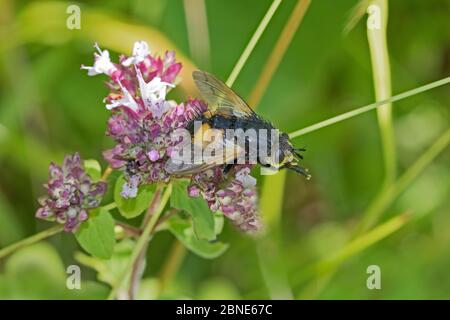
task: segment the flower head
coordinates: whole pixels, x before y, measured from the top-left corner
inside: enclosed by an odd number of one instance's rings
[[[258,214],[256,184],[256,179],[250,175],[250,166],[242,165],[237,165],[228,173],[224,173],[223,167],[218,167],[193,175],[188,190],[189,196],[194,197],[202,196],[207,202],[212,211],[220,211],[236,225],[241,230],[247,232],[254,232],[259,230],[261,226],[260,218]]]
[[[112,76],[117,69],[117,67],[111,62],[109,52],[108,50],[101,50],[97,44],[93,45],[99,53],[94,53],[94,66],[86,66],[82,65],[81,68],[89,71],[87,75],[92,76],[100,74],[106,74]]]
[[[148,55],[150,55],[150,50],[148,44],[144,41],[139,41],[134,44],[132,55],[132,56],[129,57],[122,61],[122,65],[128,67],[133,64],[136,64],[140,62],[143,62]]]
[[[167,182],[170,177],[165,168],[166,163],[170,156],[173,149],[179,142],[172,140],[172,134],[176,129],[185,127],[195,114],[200,110],[206,110],[206,105],[200,101],[191,99],[181,105],[171,101],[162,101],[168,105],[161,117],[151,110],[143,110],[137,113],[127,108],[122,107],[115,109],[108,122],[107,134],[117,143],[115,147],[102,153],[112,168],[124,170],[125,179],[129,182],[123,186],[122,195],[127,198],[135,197],[137,188],[141,183]]]
[[[169,182],[170,174],[165,170],[166,163],[174,153],[181,140],[173,140],[173,133],[178,129],[186,128],[193,119],[207,110],[207,105],[200,100],[190,99],[183,104],[167,99],[167,93],[176,85],[177,77],[182,65],[176,61],[174,52],[168,52],[162,57],[151,54],[147,44],[143,41],[135,43],[131,57],[122,56],[119,64],[112,64],[117,69],[112,72],[103,72],[112,78],[107,84],[111,91],[104,101],[111,114],[108,123],[107,135],[115,141],[116,145],[102,154],[112,168],[123,170],[126,182],[122,188],[121,195],[125,198],[136,198],[139,185],[157,182]],[[250,174],[251,165],[236,165],[227,173],[222,165],[193,175],[187,192],[190,197],[204,197],[212,211],[221,211],[242,230],[251,232],[259,229],[260,225],[257,206],[256,180]]]
[[[47,195],[40,198],[39,202],[41,206],[36,213],[36,217],[50,221],[55,221],[64,225],[65,232],[74,231],[78,228],[80,223],[88,219],[88,210],[99,206],[102,198],[106,190],[106,183],[102,182],[93,182],[91,178],[85,171],[78,152],[73,155],[67,155],[64,160],[62,167],[51,163],[49,169],[49,182],[43,186],[47,189]]]
[[[147,43],[141,41],[135,43],[132,56],[128,57],[122,56],[120,60],[121,64],[113,65],[118,71],[111,73],[105,73],[112,79],[107,83],[112,92],[105,98],[106,108],[112,112],[108,122],[107,135],[111,137],[116,143],[115,147],[104,152],[104,157],[113,168],[124,170],[126,182],[123,187],[122,196],[128,198],[136,197],[138,186],[143,183],[150,183],[160,181],[168,181],[169,175],[164,168],[172,149],[178,142],[172,141],[171,135],[174,130],[184,127],[197,113],[206,111],[207,105],[198,100],[191,100],[180,104],[166,98],[168,91],[175,87],[176,78],[181,69],[181,64],[176,61],[174,52],[167,52],[163,57],[151,55]]]

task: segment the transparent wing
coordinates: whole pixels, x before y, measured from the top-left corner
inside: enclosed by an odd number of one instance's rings
[[[182,176],[194,174],[226,163],[230,163],[243,154],[246,151],[229,140],[223,139],[222,141],[218,141],[214,147],[218,149],[218,148],[222,148],[223,152],[218,154],[207,157],[203,157],[200,162],[195,162],[193,156],[190,161],[180,161],[172,158],[167,161],[165,166],[165,170],[171,175],[175,175]]]
[[[204,99],[207,101],[210,106],[211,110],[221,113],[230,115],[233,114],[239,116],[244,116],[255,115],[254,111],[249,107],[245,101],[223,82],[207,72],[201,71],[194,71],[192,75],[195,82]]]

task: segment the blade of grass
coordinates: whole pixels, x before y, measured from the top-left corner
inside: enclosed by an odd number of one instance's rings
[[[375,224],[382,214],[392,203],[428,166],[450,143],[450,128],[440,136],[431,147],[427,150],[408,168],[398,180],[387,188],[382,190],[365,212],[356,229],[356,234],[361,234]]]
[[[360,253],[371,246],[377,243],[398,230],[411,220],[411,213],[405,213],[396,216],[350,242],[340,250],[333,254],[328,258],[320,261],[305,270],[297,281],[301,281],[314,276],[318,277],[317,281],[314,281],[301,292],[297,297],[299,299],[312,299],[318,295],[329,281],[334,273],[341,264],[348,259]]]
[[[289,136],[292,139],[318,130],[332,125],[370,111],[376,109],[385,104],[394,102],[399,101],[406,98],[450,83],[450,77],[447,77],[427,84],[401,93],[393,96],[387,99],[366,105],[344,113],[325,120],[306,127],[295,131],[290,133]]]
[[[344,35],[348,34],[357,24],[359,21],[364,15],[371,0],[360,0],[352,9],[349,15],[348,21],[347,22],[343,30]]]
[[[382,190],[380,194],[374,199],[363,214],[363,218],[355,229],[356,238],[350,243],[354,243],[356,239],[366,237],[368,233],[362,234],[373,226],[383,213],[397,198],[424,170],[450,143],[450,127],[437,139],[435,143],[418,158],[391,187]],[[314,292],[317,296],[328,282],[339,267],[341,263],[336,263],[323,267],[324,261],[321,268],[322,270],[315,288]],[[306,271],[305,275],[295,281],[296,283],[305,279],[310,271]],[[311,293],[311,288],[307,288],[305,292]],[[345,260],[344,258],[341,262]]]
[[[230,88],[233,85],[242,68],[246,62],[266,28],[282,1],[283,0],[274,0],[252,36],[246,47],[237,62],[229,76],[226,83]]]
[[[267,229],[265,234],[257,240],[257,248],[259,263],[266,286],[272,299],[292,299],[293,295],[288,282],[287,273],[280,250],[279,236],[286,172],[283,171],[273,176],[266,176],[264,182],[260,200],[260,206],[264,224]],[[302,21],[305,14],[310,4],[310,0],[299,0],[291,14],[278,39],[269,57],[257,82],[250,95],[249,104],[255,108],[259,103],[281,61]]]
[[[386,38],[388,18],[388,4],[387,0],[371,0],[368,7],[369,14],[367,26],[367,34],[372,65],[372,70],[375,93],[376,101],[384,100],[391,96],[391,77],[389,57]],[[383,152],[383,157],[385,170],[384,187],[388,186],[395,180],[396,174],[396,159],[395,140],[392,119],[392,107],[391,103],[387,103],[377,108],[377,114],[378,124],[380,132]],[[369,22],[373,19],[373,23]]]
[[[18,250],[22,248],[43,240],[60,232],[64,230],[62,225],[58,225],[40,232],[22,240],[12,244],[11,245],[4,248],[0,249],[0,259],[1,259]]]
[[[183,4],[186,18],[186,22],[190,52],[193,59],[197,63],[204,69],[209,69],[210,59],[210,47],[208,25],[206,10],[205,0],[183,0]]]
[[[265,231],[261,236],[256,239],[256,244],[259,262],[263,278],[269,293],[271,299],[292,299],[293,295],[288,282],[287,273],[283,259],[279,249],[280,245],[279,241],[280,227],[286,172],[282,171],[275,175],[266,177],[262,188],[260,202],[260,209],[264,224]]]
[[[266,176],[264,180],[263,186],[261,192],[260,204],[261,210],[263,214],[264,223],[270,228],[273,226],[278,227],[280,220],[280,215],[282,208],[284,189],[286,174],[286,170],[283,170],[272,176]]]
[[[174,242],[166,260],[164,264],[161,269],[159,278],[158,297],[164,292],[164,288],[166,287],[176,274],[177,271],[181,265],[185,256],[186,256],[187,250],[181,242],[174,238]]]
[[[254,106],[258,105],[270,82],[282,59],[299,27],[310,4],[311,0],[299,0],[296,5],[281,33],[262,71],[260,76],[249,97],[248,102],[250,106]]]

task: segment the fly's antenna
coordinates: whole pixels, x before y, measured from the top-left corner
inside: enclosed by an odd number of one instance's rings
[[[303,159],[303,155],[300,154],[300,152],[303,152],[307,150],[303,147],[301,148],[294,148],[292,149],[294,154],[300,159]]]
[[[303,175],[306,179],[306,180],[310,180],[311,178],[311,173],[310,175],[309,170],[298,165],[294,165],[296,166],[289,167],[287,168],[291,169],[299,174]]]
[[[304,176],[307,179],[305,180],[309,180],[311,179],[311,175],[309,172],[309,170],[300,166],[296,163],[288,163],[281,167],[281,169],[285,169],[284,168],[292,170],[299,174]]]
[[[294,152],[293,152],[299,159],[303,159],[303,156],[301,154],[294,150]]]

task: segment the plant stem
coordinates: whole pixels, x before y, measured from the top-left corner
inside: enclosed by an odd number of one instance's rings
[[[369,16],[367,26],[367,34],[370,52],[376,101],[384,100],[391,96],[391,78],[390,65],[386,38],[388,15],[388,4],[387,0],[371,0],[368,7]],[[377,108],[377,116],[383,150],[383,155],[385,171],[384,187],[388,186],[395,180],[396,174],[396,159],[395,140],[392,119],[392,106],[389,102]]]
[[[261,74],[252,91],[248,100],[249,105],[253,107],[258,105],[280,63],[302,21],[305,14],[310,4],[311,0],[299,0],[296,5],[291,14],[288,21],[285,25],[265,65]]]
[[[130,299],[134,299],[135,294],[137,291],[140,281],[143,272],[145,267],[145,261],[146,251],[150,237],[146,243],[143,247],[141,251],[132,268],[130,280],[129,291],[128,289]],[[161,189],[157,189],[154,195],[151,203],[144,218],[141,227],[142,230],[147,225],[151,218],[154,214],[158,206],[161,199]]]
[[[155,212],[150,219],[144,229],[135,246],[131,255],[130,260],[125,269],[122,273],[117,282],[113,287],[107,299],[115,299],[119,289],[124,283],[131,271],[143,248],[147,243],[147,241],[157,223],[158,220],[162,212],[170,197],[172,190],[172,186],[170,183],[167,187]]]
[[[183,0],[183,6],[184,8],[190,53],[194,61],[200,65],[204,69],[209,69],[210,63],[210,46],[207,15],[205,0]]]
[[[114,202],[110,203],[106,205],[103,206],[103,209],[109,211],[116,208],[117,206],[118,205]]]
[[[0,249],[0,259],[1,259],[18,250],[22,248],[33,244],[49,237],[58,233],[62,231],[64,227],[62,225],[58,225],[40,232],[22,240],[12,244],[2,249]]]
[[[170,280],[176,273],[182,262],[187,252],[186,249],[182,243],[176,239],[175,239],[167,259],[161,269],[160,276],[159,275],[160,282],[159,280],[158,297],[163,292],[165,287]]]
[[[423,171],[450,143],[450,128],[444,132],[428,150],[419,157],[391,187],[383,190],[372,202],[363,215],[363,217],[355,230],[355,238],[345,248],[354,247],[356,243],[365,243],[357,239],[373,239],[372,234],[382,234],[377,231],[384,226],[398,217],[392,219],[380,226],[365,234],[364,233],[374,225],[381,215],[393,202]],[[344,261],[347,254],[340,253],[333,256],[338,257],[331,265],[327,262],[319,262],[314,269],[319,270],[323,279],[319,279],[319,285],[315,289],[316,296],[325,286],[339,266]],[[346,252],[352,252],[352,254],[359,252],[358,250],[351,249],[342,249]],[[311,269],[302,275],[302,279],[311,273]],[[305,292],[311,291],[308,288]]]
[[[399,101],[406,98],[450,83],[450,77],[447,77],[436,81],[401,93],[384,100],[369,104],[336,116],[328,119],[290,133],[289,136],[292,139],[323,128],[348,119],[359,115],[375,109],[383,105],[397,101]]]
[[[359,21],[365,14],[371,0],[359,0],[359,2],[355,5],[351,11],[348,19],[343,30],[343,34],[346,35],[356,26]]]
[[[341,249],[327,258],[319,261],[313,265],[305,269],[296,280],[296,282],[301,282],[310,277],[315,275],[318,279],[306,287],[297,297],[299,299],[313,299],[321,292],[331,279],[338,267],[349,258],[363,251],[369,247],[377,243],[398,230],[411,220],[411,214],[407,212],[396,216],[384,223],[374,228],[368,232],[360,236],[347,244]]]
[[[396,182],[385,189],[373,200],[364,214],[356,230],[355,234],[359,235],[375,224],[381,215],[392,203],[424,170],[450,143],[450,127],[436,140],[434,144],[419,157],[403,174]]]
[[[102,181],[106,181],[109,176],[113,171],[113,170],[109,165],[105,170],[101,178]]]
[[[383,239],[396,231],[406,224],[411,218],[411,212],[405,212],[394,217],[380,225],[374,228],[368,232],[363,234],[346,245],[340,250],[327,259],[316,264],[314,268],[316,273],[322,274],[328,271],[334,267],[340,264],[350,257],[360,252]]]
[[[261,212],[266,230],[262,236],[256,239],[256,244],[259,262],[263,278],[269,293],[271,299],[293,299],[293,295],[288,282],[287,273],[280,250],[280,244],[278,240],[280,233],[280,222],[282,213],[282,209],[286,172],[287,171],[281,171],[274,175],[265,177],[261,195],[260,204]]]
[[[142,234],[141,229],[138,228],[125,223],[120,221],[115,221],[116,226],[119,226],[123,228],[126,234],[131,236],[137,238]]]
[[[280,249],[279,237],[286,172],[284,170],[273,176],[265,176],[264,181],[263,188],[261,192],[260,205],[262,215],[266,228],[266,232],[258,239],[256,244],[259,262],[263,278],[269,293],[271,299],[292,299],[293,295],[288,280],[287,273]],[[249,98],[250,106],[257,107],[260,101],[291,42],[310,4],[310,0],[298,0],[296,5],[282,31]]]
[[[255,47],[262,34],[279,6],[283,0],[274,0],[263,18],[251,38],[246,47],[242,53],[226,82],[226,83],[230,88],[233,85],[242,68]]]

